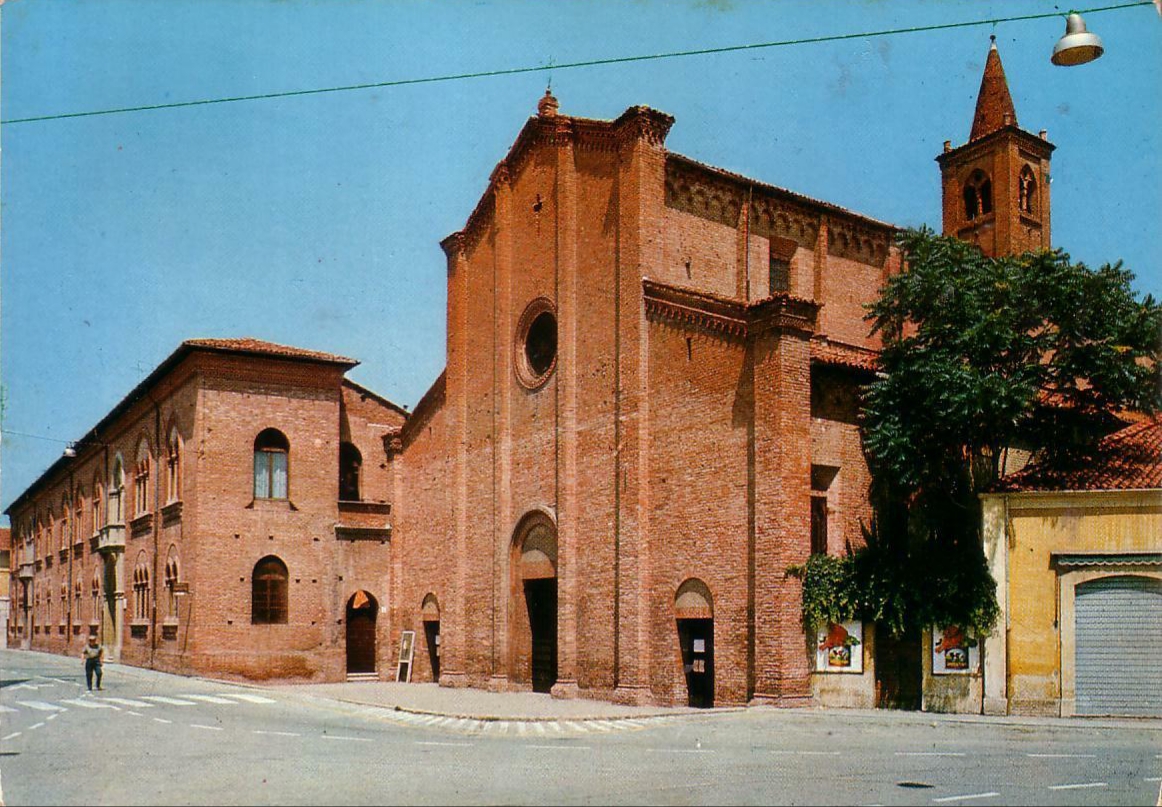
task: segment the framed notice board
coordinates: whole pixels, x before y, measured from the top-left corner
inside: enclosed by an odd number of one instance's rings
[[[400,649],[397,668],[397,681],[402,682],[409,682],[413,659],[415,630],[406,630],[401,633]]]

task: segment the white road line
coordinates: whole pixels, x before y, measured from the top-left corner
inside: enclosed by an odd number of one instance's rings
[[[292,732],[260,730],[253,730],[253,733],[261,735],[272,735],[279,736],[298,737],[302,736],[301,734]]]
[[[470,747],[474,744],[470,743],[444,742],[425,741],[418,741],[414,744],[425,746],[463,747]]]
[[[1043,753],[1038,754],[1034,753],[1030,753],[1025,755],[1030,758],[1095,758],[1096,754],[1065,754]]]
[[[190,727],[195,728],[207,730],[221,731],[225,730],[221,727],[212,726],[200,724],[190,724]]]
[[[59,717],[60,713],[53,713],[48,715],[46,719],[50,721],[55,719]]]
[[[223,705],[237,705],[237,702],[225,698],[207,695],[189,694],[182,694],[181,698],[188,698],[193,700]]]
[[[167,724],[172,724],[173,721],[166,719],[154,717],[153,720],[160,723]]]
[[[46,680],[58,683],[80,687],[80,683],[76,681],[70,681],[57,678],[46,678],[43,680]]]
[[[0,705],[0,712],[16,712],[19,710],[9,707]]]
[[[351,737],[334,735],[329,735],[323,734],[321,739],[328,740],[339,740],[350,741],[369,742],[373,742],[373,740],[366,738]]]
[[[38,729],[46,725],[44,722],[39,722],[35,724],[34,724],[29,727],[30,730],[33,730]]]
[[[152,701],[169,705],[182,706],[192,706],[196,705],[194,702],[180,699],[163,696],[152,696],[146,695],[141,697],[145,700]]]
[[[1103,787],[1108,786],[1108,783],[1102,782],[1091,782],[1087,783],[1083,783],[1049,786],[1048,790],[1060,790],[1083,789]]]
[[[798,750],[774,750],[769,753],[779,755],[821,756],[838,756],[842,753],[839,751],[820,751]]]
[[[1147,777],[1142,781],[1149,782],[1162,782],[1162,777]]]
[[[0,741],[5,741],[13,739],[16,737],[21,736],[22,732],[17,731],[12,733],[1,738],[0,737]]]
[[[39,711],[58,712],[68,711],[63,707],[40,701],[17,701],[17,705],[25,706]]]
[[[126,713],[127,714],[135,716],[144,716],[143,714],[129,710],[127,710]]]
[[[534,732],[539,736],[545,736],[546,730],[544,722],[537,722],[533,724]]]
[[[251,703],[262,704],[268,704],[277,703],[277,701],[266,697],[254,695],[246,693],[219,693],[219,697],[234,698]]]
[[[120,710],[119,707],[106,703],[99,702],[94,700],[74,699],[62,699],[60,703],[65,703],[89,709],[107,709]]]
[[[583,726],[583,724],[573,721],[565,721],[563,725],[576,732],[587,733],[589,728]]]
[[[966,753],[960,752],[895,752],[896,756],[938,757],[962,757],[966,756]]]
[[[936,798],[932,800],[935,803],[946,803],[976,799],[996,797],[1000,794],[996,792],[988,792],[984,793],[973,794]]]
[[[690,753],[694,754],[707,753],[715,753],[715,749],[646,749],[647,752],[668,753]]]
[[[592,750],[592,747],[588,746],[566,745],[562,745],[556,744],[552,745],[546,744],[541,745],[533,744],[526,744],[525,748],[538,749],[571,750]]]
[[[137,708],[153,708],[153,705],[139,700],[125,698],[111,697],[105,697],[100,699],[102,701],[113,703],[123,706],[129,706]]]
[[[612,723],[602,720],[591,720],[593,721],[588,721],[590,726],[606,732],[613,731],[615,727]]]

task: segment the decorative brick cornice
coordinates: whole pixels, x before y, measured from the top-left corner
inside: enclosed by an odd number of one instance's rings
[[[646,106],[637,105],[629,108],[612,123],[620,142],[624,142],[635,139],[644,139],[650,146],[661,147],[675,120],[672,116]]]
[[[879,367],[879,352],[871,349],[831,340],[824,336],[819,335],[812,338],[810,346],[811,360],[814,363],[859,370],[870,373],[876,372]]]
[[[749,303],[696,290],[652,281],[643,278],[643,296],[647,318],[677,323],[683,326],[742,340],[773,331],[792,332],[809,335],[814,332],[819,305],[815,302],[784,293],[762,300]]]

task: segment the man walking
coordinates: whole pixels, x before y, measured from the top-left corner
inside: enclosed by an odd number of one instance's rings
[[[87,687],[90,692],[93,688],[94,672],[96,677],[97,689],[101,690],[103,651],[103,647],[99,645],[95,635],[90,635],[88,644],[83,651],[83,655]]]

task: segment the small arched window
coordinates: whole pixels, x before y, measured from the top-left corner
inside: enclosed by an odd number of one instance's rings
[[[73,542],[78,543],[82,541],[86,534],[84,530],[85,505],[83,489],[82,485],[77,485],[73,499],[74,516],[73,521]]]
[[[288,571],[286,565],[276,556],[267,556],[259,561],[254,568],[252,583],[252,624],[286,624],[288,620]]]
[[[1018,205],[1020,212],[1032,216],[1036,214],[1036,199],[1037,183],[1032,169],[1027,164],[1021,170],[1018,182]]]
[[[90,619],[93,624],[99,623],[100,615],[101,567],[99,563],[94,569],[91,581],[90,591],[92,612]]]
[[[91,508],[92,512],[92,531],[94,535],[103,527],[102,515],[103,486],[99,476],[96,476],[93,483],[92,492]]]
[[[165,567],[165,578],[164,582],[167,594],[168,608],[167,613],[170,618],[177,618],[177,605],[176,588],[179,578],[177,558],[174,554],[174,550],[171,549],[171,553]]]
[[[288,487],[288,464],[289,444],[285,436],[279,430],[271,428],[263,431],[257,436],[254,445],[254,498],[259,499],[286,499]]]
[[[360,480],[362,459],[361,454],[355,445],[343,441],[340,445],[339,458],[339,498],[343,501],[360,501]]]
[[[66,550],[71,546],[72,536],[72,503],[69,493],[66,492],[62,497],[61,514],[60,543],[59,549]]]
[[[108,492],[107,520],[109,524],[118,525],[123,524],[123,511],[122,507],[125,489],[124,468],[121,457],[119,455],[115,460],[112,478]]]
[[[986,215],[992,212],[991,181],[983,171],[977,169],[970,176],[964,187],[965,218],[970,221],[980,216]]]
[[[151,511],[149,499],[149,488],[151,465],[151,453],[149,443],[143,437],[138,444],[134,478],[134,515],[139,516]]]
[[[181,446],[180,435],[175,425],[170,431],[166,449],[167,453],[166,460],[167,473],[166,498],[167,502],[174,502],[180,500],[181,496],[180,485],[180,466]]]
[[[133,579],[134,599],[134,618],[138,620],[148,620],[149,616],[149,571],[143,554],[139,560],[134,571]]]

